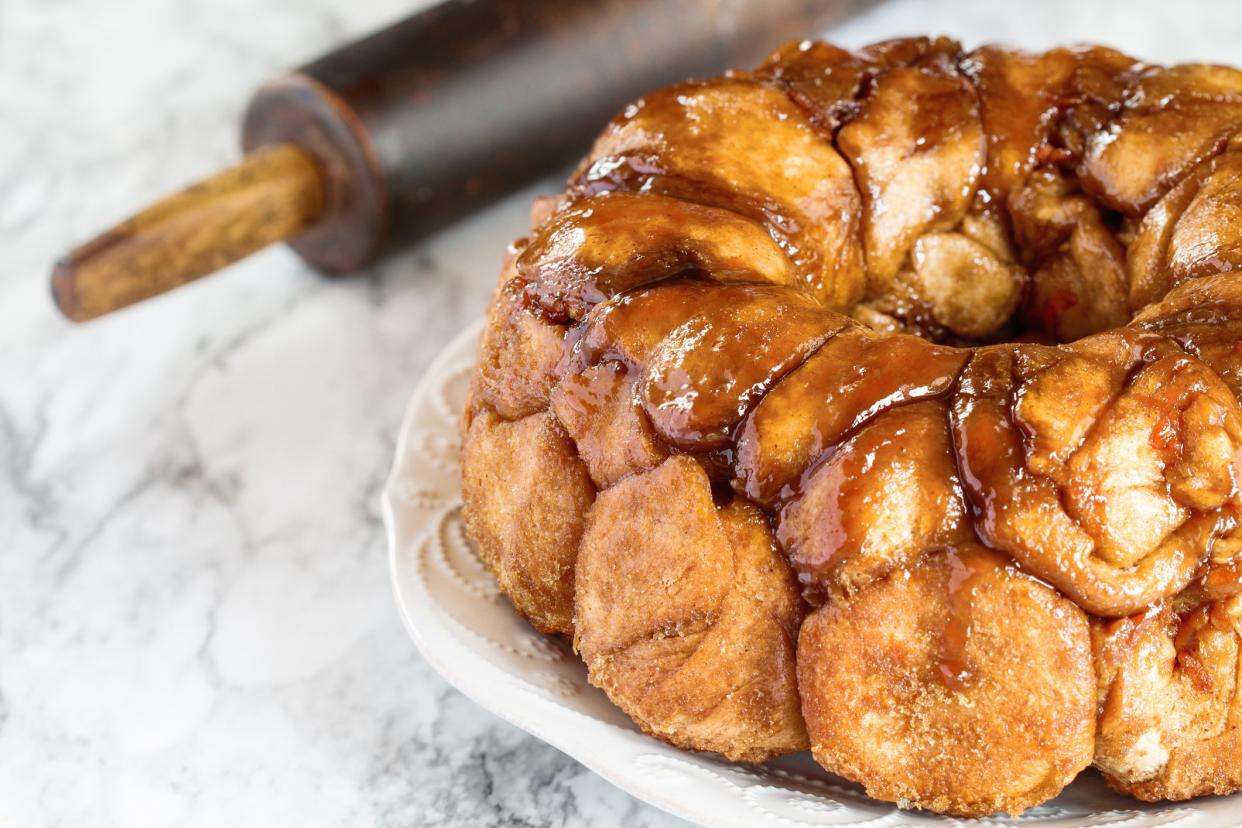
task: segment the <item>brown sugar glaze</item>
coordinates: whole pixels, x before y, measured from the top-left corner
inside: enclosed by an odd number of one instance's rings
[[[1011,379],[992,399],[973,404],[958,383],[971,354],[959,337],[933,321],[916,284],[879,280],[857,260],[899,262],[927,232],[973,233],[981,256],[1024,262],[1027,281],[1048,257],[1061,254],[1086,213],[1098,231],[1098,210],[1077,186],[1062,187],[1063,197],[1025,196],[1021,183],[1041,172],[1064,179],[1085,162],[1073,147],[1089,143],[1075,133],[1084,107],[1122,108],[1132,63],[1107,50],[1057,51],[1040,58],[987,49],[966,56],[949,40],[911,39],[852,54],[821,45],[786,48],[756,73],[666,89],[630,107],[610,128],[574,178],[560,211],[539,229],[517,263],[531,306],[554,320],[579,320],[569,337],[560,371],[572,374],[611,360],[640,376],[638,400],[660,438],[677,451],[725,456],[739,493],[772,510],[797,498],[807,476],[860,426],[886,409],[920,399],[952,397],[962,413],[952,424],[976,526],[985,542],[1006,533],[997,526],[1008,503],[1028,497],[1027,489],[1054,489],[1046,479],[1029,480],[1022,435],[1008,412],[1019,389]],[[898,192],[921,209],[898,231],[879,230],[844,246],[816,235],[829,218],[890,212],[885,193],[913,173],[891,158],[872,162],[869,192],[837,192],[834,177],[868,161],[834,152],[834,136],[867,114],[868,89],[893,82],[914,105],[907,123],[879,125],[899,137],[912,135],[912,154],[957,154],[963,137],[1026,102],[1040,115],[1010,123],[1029,143],[1024,158],[1013,149],[1022,136],[993,133],[981,144],[963,183],[907,187]],[[993,334],[1018,338],[1054,339],[1060,313],[1098,300],[1056,289],[1039,308],[1028,280],[1025,301]],[[1193,555],[1182,554],[1173,566],[1153,567],[1154,588],[1107,589],[1098,610],[1123,613],[1185,587]],[[781,148],[809,140],[829,176],[813,186],[781,176],[770,156],[743,155],[772,145],[768,124],[776,119]],[[920,336],[876,334],[835,312],[832,297],[859,295],[862,308],[912,309],[905,317],[883,314],[882,326]],[[1169,401],[1150,433],[1165,458],[1179,454],[1176,401]],[[1090,537],[1066,538],[1064,554],[1089,570]],[[773,418],[798,436],[794,447],[764,440],[765,423]],[[946,100],[973,86],[977,99],[947,121]],[[990,214],[1000,242],[970,228],[967,213]],[[1023,345],[981,350],[976,362],[1021,356]],[[979,421],[966,408],[992,405],[998,414]],[[1012,90],[1014,72],[1044,88]],[[835,84],[839,103],[824,107],[825,89]],[[1026,77],[1052,65],[1057,71],[1043,80]],[[1114,88],[1117,98],[1101,102],[1099,86]],[[666,221],[671,204],[683,211],[676,222]],[[899,120],[889,107],[872,120]],[[959,347],[937,346],[923,338],[948,340]],[[774,261],[767,239],[786,255]],[[1004,240],[1006,223],[1022,231]]]
[[[1233,131],[1242,127],[1242,73],[1217,67],[1154,67],[1099,46],[1028,54],[991,46],[968,52],[948,39],[909,38],[850,52],[817,42],[785,46],[757,70],[663,89],[630,106],[606,129],[517,259],[505,290],[534,324],[565,331],[554,369],[544,377],[572,436],[601,411],[622,410],[629,426],[624,463],[595,475],[592,449],[578,441],[600,491],[671,453],[699,459],[721,502],[741,498],[763,509],[811,607],[821,607],[909,570],[928,554],[950,555],[949,606],[936,675],[949,691],[970,687],[970,605],[976,569],[994,564],[960,545],[982,545],[1007,566],[1058,591],[1092,619],[1122,619],[1181,601],[1179,652],[1200,627],[1236,629],[1221,604],[1236,595],[1242,436],[1242,290],[1229,273],[1242,257],[1242,187],[1234,183]],[[1199,686],[1210,680],[1191,654],[1178,661]],[[496,407],[496,391],[480,383],[471,405]]]
[[[630,226],[641,226],[647,255],[581,268],[575,289],[558,293],[537,267],[547,234],[538,234],[519,263],[519,273],[535,275],[529,286],[535,306],[560,319],[595,303],[563,368],[575,373],[602,361],[619,360],[631,371],[646,371],[639,392],[643,408],[663,440],[680,451],[734,451],[738,489],[768,507],[795,499],[807,474],[857,427],[879,411],[908,400],[950,394],[969,355],[902,337],[876,339],[809,299],[824,294],[825,252],[807,233],[839,209],[846,215],[855,204],[834,205],[823,197],[784,199],[716,177],[707,165],[714,151],[699,152],[695,142],[704,129],[689,102],[702,89],[727,99],[715,109],[728,113],[732,86],[746,90],[741,106],[758,97],[763,108],[746,110],[751,117],[794,119],[776,88],[802,89],[845,68],[847,86],[859,95],[877,77],[893,78],[894,63],[906,63],[898,80],[917,94],[920,81],[930,87],[914,144],[925,153],[945,143],[953,131],[944,114],[946,83],[955,88],[971,76],[990,78],[995,50],[963,57],[950,42],[912,40],[874,49],[875,57],[828,54],[826,63],[817,63],[801,48],[779,55],[754,78],[693,84],[656,95],[631,107],[612,130],[626,134],[626,125],[641,118],[637,139],[601,140],[609,153],[584,166],[569,189],[570,204],[608,203],[607,193],[653,194],[722,212],[697,217],[719,229],[740,215],[764,227],[801,277],[778,287],[746,283],[747,271],[739,261],[721,265],[716,249],[692,249],[677,226],[658,229],[654,240],[641,213],[642,197],[626,204]],[[974,429],[955,423],[956,441],[964,455],[1016,469],[1018,476],[1000,473],[974,478],[969,460],[962,471],[973,481],[971,507],[983,538],[995,537],[1000,503],[1023,497],[1016,490],[1027,484],[1020,435],[1004,417]],[[763,438],[746,439],[762,428],[764,395],[798,364],[790,381],[808,401],[786,405],[808,419],[797,481],[763,476],[755,452]],[[1070,112],[1059,129],[1071,131],[1081,97],[1091,96],[1072,87],[1080,76],[1117,78],[1132,66],[1111,53],[1088,52],[1047,55],[1068,77],[1065,90],[1036,90],[1043,122],[1056,123],[1056,114]],[[817,109],[812,95],[804,91],[789,98],[816,116],[790,131],[828,144],[831,136],[819,124],[848,124],[850,118]],[[1078,161],[1071,146],[1055,147],[1057,129],[1046,129],[1047,137],[1010,166],[1031,167],[1042,158],[1065,170]],[[1160,412],[1150,439],[1163,455],[1180,453],[1174,400],[1152,406]],[[1023,311],[1044,323],[1029,334],[1047,337],[1061,312],[1091,302],[1062,289],[1041,308]],[[1039,214],[1022,222],[1054,238],[1034,238],[1022,258],[1033,262],[1063,234],[1066,216]],[[1133,600],[1149,603],[1185,585],[1187,565],[1180,576],[1162,571],[1157,596],[1146,590]],[[1014,175],[994,177],[993,189],[974,193],[975,206],[999,204]],[[944,333],[915,314],[899,323],[925,337]],[[835,339],[858,344],[846,352],[806,362]],[[991,134],[991,148],[1009,156],[1014,137]],[[940,197],[927,200],[928,216],[953,209]],[[867,209],[872,214],[889,209],[873,192]],[[590,210],[578,212],[578,228],[600,219]],[[722,116],[714,110],[705,120],[714,125]],[[577,258],[559,256],[561,270]],[[1072,554],[1081,559],[1091,552],[1076,548]],[[640,151],[618,152],[637,142]],[[1121,106],[1120,96],[1105,106]],[[648,124],[666,127],[655,134]]]

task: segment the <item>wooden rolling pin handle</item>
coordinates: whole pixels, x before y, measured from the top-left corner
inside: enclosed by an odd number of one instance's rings
[[[166,198],[74,250],[56,264],[52,275],[52,297],[65,316],[80,323],[162,293],[213,272],[275,242],[290,239],[318,221],[325,210],[324,184],[317,164],[302,150],[291,143],[261,148],[247,155],[239,164]]]

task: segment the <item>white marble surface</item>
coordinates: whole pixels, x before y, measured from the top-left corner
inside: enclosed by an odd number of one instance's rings
[[[234,159],[237,120],[249,90],[270,74],[406,12],[409,0],[341,4],[323,0],[0,0],[0,477],[0,826],[13,825],[671,825],[674,821],[626,797],[562,755],[486,714],[443,684],[415,654],[392,609],[377,501],[407,392],[440,344],[481,310],[506,241],[522,231],[530,189],[362,277],[329,284],[279,248],[151,305],[80,328],[59,320],[47,300],[47,267],[60,250],[158,194]],[[1103,40],[1155,59],[1239,60],[1242,18],[1234,2],[1003,2],[895,0],[842,27],[833,36],[847,44],[922,30],[1041,46],[1067,40]]]

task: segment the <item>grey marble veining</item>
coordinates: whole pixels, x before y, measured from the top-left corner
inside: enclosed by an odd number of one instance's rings
[[[47,299],[46,274],[56,253],[148,200],[235,159],[237,121],[249,90],[273,73],[406,12],[411,4],[398,0],[346,4],[284,0],[0,0],[0,477],[0,826],[332,825],[674,825],[676,821],[630,798],[556,751],[501,722],[450,689],[417,657],[392,608],[377,500],[408,391],[441,344],[481,311],[507,241],[523,232],[530,195],[556,188],[551,178],[356,279],[329,283],[277,248],[148,306],[78,328],[59,320]],[[833,36],[847,44],[920,31],[951,32],[969,43],[999,39],[1036,47],[1069,40],[1104,40],[1153,59],[1236,60],[1242,17],[1232,2],[922,2],[895,0],[841,27]]]

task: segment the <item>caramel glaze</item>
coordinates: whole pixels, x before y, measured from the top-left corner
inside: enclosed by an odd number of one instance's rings
[[[967,657],[973,593],[977,582],[988,573],[1004,566],[1005,562],[997,556],[975,547],[950,547],[944,552],[949,562],[948,600],[949,616],[942,635],[941,652],[938,668],[938,678],[948,688],[959,691],[969,688],[972,678],[971,667]]]
[[[1242,170],[1229,142],[1242,119],[1242,73],[1221,67],[1144,65],[1110,49],[1080,48],[1029,54],[991,46],[966,53],[950,39],[910,38],[851,52],[818,42],[784,46],[756,71],[672,87],[634,103],[607,128],[520,255],[512,284],[527,311],[568,329],[556,375],[568,379],[607,365],[607,387],[633,389],[619,401],[629,434],[653,433],[664,448],[623,446],[635,460],[594,473],[597,486],[654,463],[665,449],[698,457],[715,481],[766,510],[812,604],[855,590],[940,549],[981,542],[1099,617],[1124,618],[1187,595],[1200,602],[1178,617],[1212,623],[1212,602],[1237,592],[1236,563],[1207,563],[1237,543],[1242,436],[1242,282],[1227,273],[1242,262]],[[959,281],[985,271],[993,282],[979,301],[1009,302],[983,337],[955,334],[939,272],[922,272],[913,249],[931,233],[966,238],[944,248],[977,258],[944,264]],[[982,558],[974,553],[953,557],[951,619],[943,634],[942,682],[952,690],[971,681],[966,645],[972,577]],[[558,398],[572,430],[583,429],[600,404],[578,390]]]
[[[1200,634],[1206,630],[1242,635],[1242,615],[1237,612],[1242,589],[1242,575],[1237,561],[1226,564],[1212,566],[1204,573],[1176,606],[1171,616],[1172,638],[1178,666],[1185,671],[1194,687],[1201,692],[1208,693],[1214,689],[1215,680],[1199,650]]]

